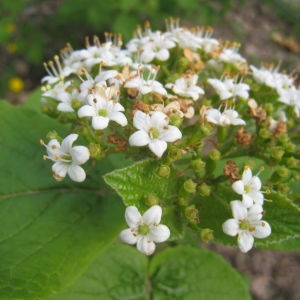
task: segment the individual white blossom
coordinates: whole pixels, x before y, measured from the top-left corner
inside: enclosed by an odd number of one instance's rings
[[[199,99],[200,95],[204,95],[204,91],[201,87],[197,86],[198,76],[199,75],[193,74],[189,74],[183,76],[176,80],[174,84],[170,83],[166,84],[166,87],[172,89],[173,92],[178,95],[184,97],[192,98],[195,101]]]
[[[129,228],[124,230],[120,233],[120,237],[122,241],[131,245],[136,245],[137,249],[141,252],[147,255],[151,255],[155,250],[156,246],[155,243],[160,243],[165,241],[169,238],[170,234],[169,228],[165,225],[159,224],[161,220],[162,212],[162,208],[157,205],[150,207],[142,216],[135,206],[130,206],[126,208],[125,214],[125,218]]]
[[[221,126],[238,125],[246,125],[245,121],[239,118],[238,117],[238,113],[236,110],[232,109],[226,109],[222,112],[218,109],[210,108],[212,109],[207,109],[205,113],[206,120],[211,123]]]
[[[271,228],[268,222],[261,220],[263,215],[263,209],[261,205],[255,204],[248,209],[244,206],[242,202],[238,200],[235,200],[230,202],[233,218],[229,219],[222,224],[223,232],[231,236],[237,236],[238,247],[239,247],[241,251],[245,253],[252,249],[254,241],[254,238],[264,238],[268,237],[271,233]]]
[[[207,80],[214,89],[219,96],[221,100],[225,100],[231,98],[239,97],[245,99],[249,98],[249,92],[250,88],[248,84],[242,83],[237,83],[234,79],[230,78],[225,79],[224,81],[215,78],[211,78]]]
[[[143,112],[138,110],[135,114],[133,120],[133,124],[138,130],[129,137],[129,144],[132,146],[144,146],[148,145],[149,149],[158,157],[161,157],[167,148],[167,142],[174,142],[182,137],[180,130],[175,126],[169,124],[169,119],[167,115],[162,112],[158,111],[153,112],[151,115],[146,114]]]
[[[68,175],[73,181],[80,182],[84,181],[86,177],[86,174],[84,170],[80,165],[81,165],[88,161],[90,154],[88,148],[84,146],[71,146],[78,137],[78,134],[69,134],[61,143],[56,139],[51,139],[47,145],[42,141],[40,142],[46,147],[47,153],[44,157],[44,159],[49,159],[53,161],[52,169],[54,178],[58,181],[62,180]]]
[[[96,130],[101,130],[107,128],[110,121],[114,121],[122,126],[127,126],[127,120],[126,116],[122,113],[125,109],[120,103],[115,101],[111,99],[117,95],[118,91],[113,87],[108,87],[102,86],[97,89],[97,93],[87,96],[88,102],[89,103],[81,107],[78,111],[78,115],[80,118],[85,117],[92,117],[92,127]]]
[[[264,199],[263,193],[261,191],[261,185],[262,187],[261,181],[257,175],[253,176],[252,173],[251,169],[247,166],[244,170],[241,179],[236,181],[232,184],[232,188],[237,194],[242,195],[243,199],[242,201],[243,205],[247,208],[252,207],[253,203],[261,205],[263,205]]]

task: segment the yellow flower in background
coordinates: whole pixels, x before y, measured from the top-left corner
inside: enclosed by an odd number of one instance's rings
[[[8,43],[6,47],[6,48],[9,53],[13,53],[16,52],[17,47],[16,44],[17,43]]]
[[[24,84],[25,85],[23,80],[19,77],[13,77],[9,80],[8,84],[9,90],[15,93],[21,92],[24,88]]]
[[[6,24],[5,27],[5,31],[9,33],[11,33],[15,31],[16,29],[16,25],[12,23],[8,23],[10,24]]]

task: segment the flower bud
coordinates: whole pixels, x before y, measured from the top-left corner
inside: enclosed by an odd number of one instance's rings
[[[196,191],[197,184],[191,179],[189,179],[185,181],[183,185],[184,190],[188,193],[191,194],[195,193]]]
[[[206,163],[202,160],[199,158],[200,159],[191,160],[190,164],[192,168],[195,172],[200,172],[204,170],[205,168]]]
[[[270,131],[265,128],[261,128],[258,133],[259,137],[261,137],[263,139],[267,139],[271,138],[272,134]]]
[[[170,119],[169,123],[172,125],[177,126],[175,127],[180,127],[183,121],[183,119],[177,114],[171,114],[169,117],[169,121]]]
[[[287,167],[292,168],[297,168],[299,164],[299,160],[293,157],[290,157],[286,159],[286,163]]]
[[[191,205],[185,208],[185,215],[189,222],[193,223],[194,224],[198,224],[200,222],[199,217],[199,212],[197,208],[196,209],[195,205]]]
[[[154,194],[151,194],[147,195],[145,200],[145,204],[150,207],[154,205],[158,205],[159,203],[159,198]]]
[[[279,177],[283,178],[287,178],[289,175],[289,169],[285,168],[287,167],[281,166],[276,172],[279,176]]]
[[[101,149],[99,144],[91,143],[90,142],[89,147],[90,156],[91,158],[100,159],[102,156]]]
[[[46,137],[48,140],[55,139],[59,141],[61,141],[61,139],[58,134],[55,130],[48,132],[46,136]]]
[[[213,149],[209,154],[209,158],[213,161],[217,161],[220,160],[221,156],[221,154],[217,149]]]
[[[211,131],[212,127],[208,124],[203,124],[200,126],[200,130],[204,136],[207,136],[211,134]]]
[[[167,165],[161,165],[158,170],[157,173],[160,177],[167,178],[169,177],[171,170],[169,166]]]
[[[271,154],[271,157],[278,161],[280,161],[282,158],[284,154],[284,150],[280,147],[276,146],[274,148],[273,146],[270,150]]]
[[[200,195],[205,197],[210,195],[211,193],[211,186],[207,185],[206,183],[202,183],[199,187],[198,185],[198,191],[200,194]]]
[[[200,237],[203,242],[207,243],[213,240],[214,239],[213,230],[208,228],[205,228],[201,230]]]

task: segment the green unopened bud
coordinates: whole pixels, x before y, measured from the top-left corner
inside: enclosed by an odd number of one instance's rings
[[[271,138],[272,134],[270,131],[265,128],[261,128],[259,131],[258,135],[263,139],[267,139]]]
[[[281,166],[276,172],[279,176],[279,177],[283,178],[287,178],[289,175],[289,169],[285,168],[287,167]]]
[[[266,103],[263,107],[267,113],[267,115],[272,115],[273,111],[274,111],[274,107],[272,103]]]
[[[189,221],[190,222],[194,224],[198,224],[200,222],[199,217],[199,212],[197,208],[196,209],[195,205],[191,205],[187,207],[186,207],[185,211],[185,215],[186,217]]]
[[[220,150],[219,152],[217,149],[213,149],[209,154],[209,158],[214,161],[216,161],[220,160],[221,156]]]
[[[160,177],[167,178],[169,177],[171,170],[169,166],[167,165],[161,165],[158,169],[157,173]]]
[[[59,142],[61,139],[58,134],[55,130],[52,131],[48,132],[48,135],[47,133],[46,137],[48,140],[54,139],[57,139]]]
[[[91,143],[89,145],[89,150],[91,158],[100,159],[102,157],[101,148],[99,144]]]
[[[192,160],[190,163],[190,164],[192,168],[195,172],[200,172],[204,170],[205,168],[206,163],[202,160],[200,159],[194,159],[196,160]]]
[[[280,193],[284,194],[288,194],[290,190],[289,185],[284,183],[281,183],[277,185],[277,188]]]
[[[290,139],[288,135],[289,134],[283,133],[279,135],[278,138],[279,141],[284,144],[290,141]]]
[[[297,168],[299,164],[299,160],[293,157],[290,157],[286,159],[286,163],[287,167],[292,168]]]
[[[284,150],[280,147],[273,147],[270,149],[271,153],[271,158],[272,156],[275,160],[280,161],[282,158],[284,154]]]
[[[205,197],[210,195],[211,193],[211,186],[207,185],[206,183],[202,183],[199,187],[198,185],[198,190],[200,194],[200,195]]]
[[[145,203],[147,206],[151,207],[151,206],[159,204],[159,198],[154,194],[148,194],[150,195],[146,196]]]
[[[189,179],[185,181],[183,185],[184,190],[188,193],[191,194],[196,192],[196,190],[197,184],[191,179]]]
[[[181,57],[178,61],[178,69],[179,73],[181,73],[185,70],[189,63],[188,59],[184,57]]]
[[[284,149],[288,152],[295,152],[295,150],[296,146],[291,142],[288,142],[284,144]]]
[[[211,133],[212,127],[208,124],[201,124],[200,126],[200,130],[203,135],[206,136],[210,135]]]
[[[78,110],[81,106],[82,108],[82,101],[81,101],[77,99],[73,99],[71,102],[71,106],[74,110]]]
[[[208,228],[205,228],[201,230],[200,237],[202,241],[206,243],[210,242],[214,239],[213,230]]]
[[[171,114],[169,117],[169,121],[170,119],[169,123],[172,125],[177,126],[175,127],[180,127],[183,121],[183,117],[182,119],[178,114]]]

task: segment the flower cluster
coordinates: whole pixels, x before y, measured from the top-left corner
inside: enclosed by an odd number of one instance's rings
[[[241,179],[236,181],[232,184],[232,188],[237,194],[242,195],[242,201],[236,200],[230,202],[233,218],[229,219],[223,223],[223,231],[230,236],[237,236],[238,246],[242,252],[248,252],[253,247],[254,237],[259,238],[267,238],[271,233],[271,228],[268,222],[261,220],[264,212],[263,207],[264,197],[261,191],[261,182],[258,176],[252,176],[252,171],[247,165]]]
[[[170,182],[164,192],[169,194],[157,195],[158,201],[144,204],[147,194],[137,200],[123,201],[144,209],[151,207],[142,217],[131,205],[126,212],[126,219],[130,229],[120,234],[123,241],[136,245],[141,252],[149,254],[155,250],[154,243],[166,240],[170,234],[165,227],[158,226],[161,214],[158,204],[177,215],[168,217],[193,228],[200,237],[203,232],[213,232],[210,228],[201,228],[201,215],[207,204],[217,199],[216,193],[223,193],[224,185],[232,185],[232,189],[243,198],[231,202],[233,218],[223,224],[224,233],[238,236],[238,245],[244,253],[253,246],[253,237],[267,237],[271,232],[270,226],[262,218],[264,197],[261,191],[261,182],[258,176],[253,176],[250,168],[245,169],[241,178],[233,166],[234,162],[246,165],[252,158],[270,170],[270,178],[266,183],[271,190],[285,195],[289,194],[290,183],[299,180],[299,153],[297,133],[300,123],[300,90],[293,77],[273,66],[264,64],[260,67],[249,65],[247,61],[239,52],[239,44],[215,39],[211,28],[198,26],[192,28],[180,27],[178,20],[169,19],[166,31],[153,31],[147,22],[144,28],[138,27],[133,38],[124,47],[120,35],[106,34],[104,43],[95,36],[91,42],[88,38],[84,49],[75,50],[68,44],[54,60],[44,64],[47,74],[42,80],[43,85],[41,99],[42,110],[49,116],[69,126],[67,137],[63,138],[57,133],[49,133],[49,142],[45,146],[48,152],[45,157],[54,162],[52,168],[55,180],[61,180],[67,175],[75,182],[85,181],[86,175],[81,165],[89,161],[89,172],[93,172],[99,161],[118,152],[136,163],[148,157],[153,164],[148,180],[164,178]],[[79,136],[84,146],[71,146]],[[202,203],[204,197],[210,197],[210,201]]]

